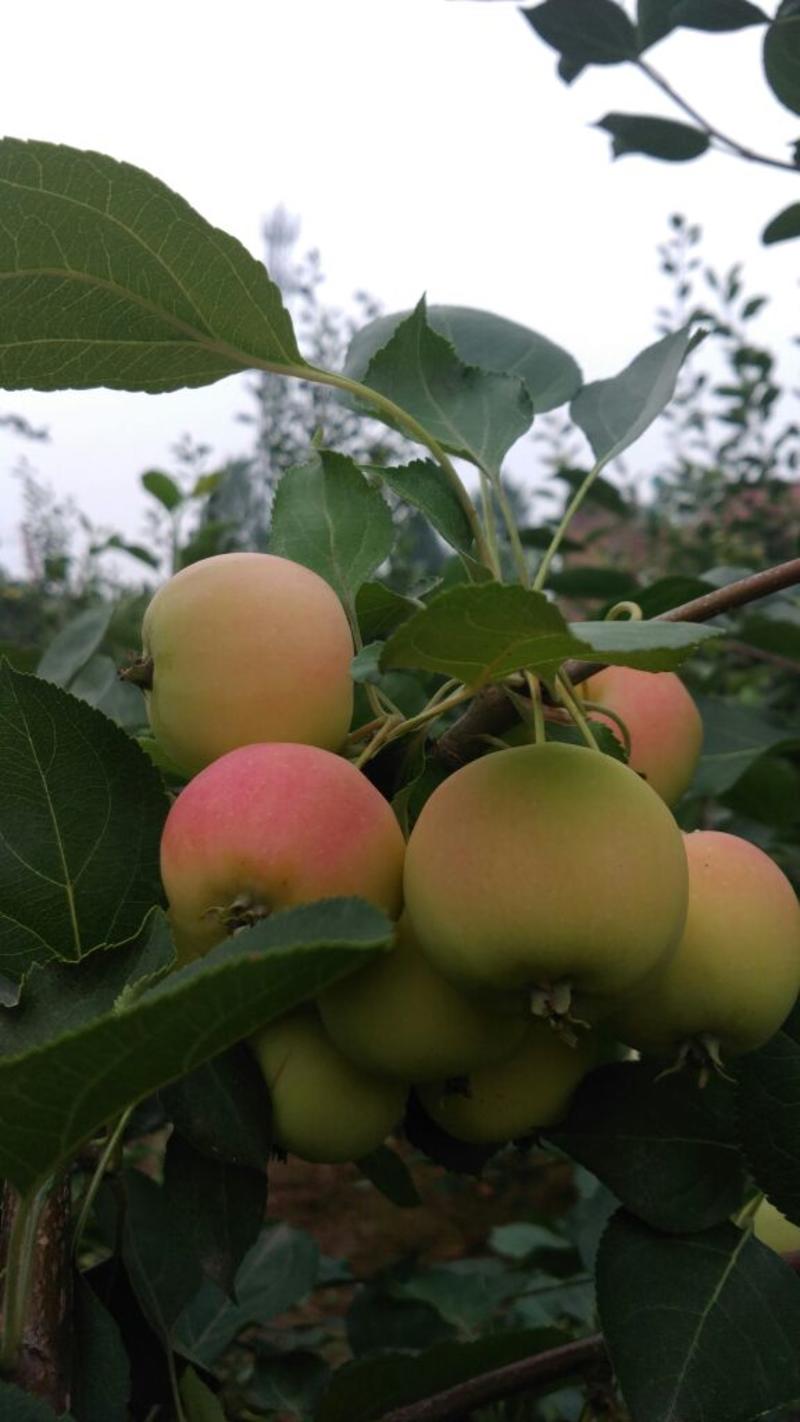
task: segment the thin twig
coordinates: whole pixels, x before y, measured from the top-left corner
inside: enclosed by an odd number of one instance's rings
[[[602,1335],[596,1334],[588,1337],[513,1363],[470,1379],[450,1389],[384,1414],[379,1422],[450,1422],[467,1417],[480,1407],[527,1392],[547,1387],[554,1382],[600,1368],[609,1369]]]
[[[676,91],[665,77],[640,56],[634,61],[640,71],[655,84],[716,143],[723,145],[724,151],[748,161],[792,172],[796,175],[800,171],[797,166],[786,160],[777,159],[754,150],[723,133],[699,114],[697,110]]]

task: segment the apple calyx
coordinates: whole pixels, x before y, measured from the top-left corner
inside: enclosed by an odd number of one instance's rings
[[[229,936],[235,936],[269,916],[271,911],[269,907],[244,891],[235,897],[229,905],[217,905],[209,907],[202,917],[215,917],[221,922]]]
[[[697,1083],[700,1090],[706,1086],[713,1075],[734,1083],[736,1079],[726,1072],[721,1053],[721,1045],[719,1039],[712,1034],[702,1033],[681,1043],[672,1065],[660,1073],[656,1080],[678,1073],[688,1068],[697,1072]]]

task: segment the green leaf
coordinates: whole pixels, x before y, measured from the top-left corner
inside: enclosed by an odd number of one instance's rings
[[[144,171],[100,154],[52,144],[6,138],[0,142],[0,198],[4,214],[0,237],[0,385],[7,389],[33,388],[41,390],[98,386],[154,392],[207,384],[260,361],[275,369],[304,366],[287,311],[266,271],[236,239],[208,223],[168,187]]]
[[[675,23],[681,27],[710,32],[735,31],[750,26],[769,23],[769,16],[749,0],[673,0]]]
[[[585,496],[585,504],[595,504],[619,518],[630,518],[633,513],[632,505],[625,498],[615,484],[601,476],[596,476]],[[574,494],[584,482],[589,471],[585,469],[573,469],[561,467],[555,473],[555,477],[569,486]],[[561,551],[568,551],[569,543],[562,540]],[[552,535],[552,531],[544,546],[548,546]]]
[[[192,1368],[188,1367],[184,1372],[180,1380],[179,1391],[185,1414],[186,1422],[226,1422],[226,1415],[218,1398]]]
[[[677,622],[617,620],[598,622],[577,622],[570,624],[570,631],[580,644],[580,650],[572,654],[583,658],[592,657],[612,665],[624,665],[651,671],[672,670],[681,664],[703,644],[722,635],[721,629],[698,624]]]
[[[638,589],[637,580],[634,574],[618,567],[596,566],[580,564],[559,571],[549,573],[546,586],[557,593],[567,597],[610,600],[625,599],[635,599]]]
[[[667,575],[637,592],[635,600],[641,608],[646,618],[654,618],[697,597],[705,595],[712,590],[712,585],[700,579],[682,575]]]
[[[105,637],[113,612],[113,605],[107,604],[97,608],[90,608],[74,617],[51,642],[41,657],[36,674],[45,680],[65,688],[72,679],[91,659]]]
[[[354,682],[363,683],[380,684],[381,680],[380,665],[380,659],[384,644],[380,640],[365,645],[353,658],[351,662],[351,675]]]
[[[63,1414],[58,1420],[49,1405],[13,1384],[0,1381],[0,1406],[3,1422],[73,1422],[72,1415]]]
[[[357,1162],[359,1170],[383,1195],[399,1208],[412,1208],[421,1205],[421,1200],[413,1179],[405,1163],[397,1153],[386,1146],[380,1146],[377,1150]]]
[[[16,1057],[49,1044],[53,1039],[79,1030],[105,1014],[112,1014],[136,992],[150,986],[174,966],[175,952],[166,918],[159,909],[151,913],[135,939],[121,946],[98,948],[76,963],[52,960],[43,965],[34,965],[24,979],[18,1003],[13,1012],[0,1012],[0,1056]]]
[[[742,1141],[748,1164],[756,1182],[778,1209],[796,1223],[800,1223],[800,1006],[793,1012],[780,1031],[761,1049],[742,1058],[737,1064]]]
[[[219,1161],[262,1169],[269,1156],[272,1144],[270,1097],[263,1076],[252,1054],[244,1044],[239,1044],[161,1091],[160,1098],[167,1117],[172,1121],[176,1131],[196,1149]]]
[[[385,639],[386,635],[418,609],[418,604],[376,580],[361,584],[356,597],[356,616],[363,643],[367,643]]]
[[[7,665],[0,667],[0,760],[7,778],[0,806],[0,922],[3,926],[0,972],[17,977],[33,964],[54,957],[75,960],[102,943],[121,943],[136,933],[149,909],[162,898],[158,849],[167,803],[157,772],[136,744],[104,716],[48,682],[11,670]]]
[[[190,1230],[194,1253],[205,1275],[227,1292],[231,1289],[238,1267],[260,1233],[265,1213],[267,1193],[267,1155],[258,1169],[217,1160],[196,1151],[178,1135],[173,1135],[168,1145],[163,1188],[173,1212]]]
[[[762,232],[761,239],[764,244],[773,244],[800,236],[800,203],[792,203],[771,219]]]
[[[371,472],[382,478],[385,484],[402,499],[420,510],[447,543],[462,552],[470,552],[474,542],[469,521],[459,500],[440,466],[429,460],[416,460],[406,465],[397,467],[371,467]]]
[[[598,1257],[597,1288],[600,1317],[611,1360],[633,1422],[747,1422],[800,1397],[800,1279],[769,1249],[729,1224],[683,1239],[659,1234],[621,1211],[608,1226]]]
[[[171,1327],[181,1310],[199,1288],[202,1277],[201,1264],[192,1234],[191,1221],[185,1217],[166,1189],[138,1170],[130,1169],[124,1175],[125,1200],[122,1256],[129,1279],[143,1312],[158,1336],[167,1344]]]
[[[710,143],[709,135],[694,126],[652,116],[611,112],[594,125],[612,135],[612,156],[617,157],[629,154],[641,154],[663,160],[677,162],[688,161],[700,156],[708,150]]]
[[[394,540],[394,529],[389,508],[379,491],[371,487],[355,463],[346,456],[329,451],[320,451],[305,465],[288,470],[279,482],[273,503],[270,552],[298,562],[318,573],[332,586],[346,607],[350,607],[358,589],[390,554]]]
[[[265,1229],[242,1263],[236,1277],[235,1294],[239,1306],[255,1321],[266,1321],[282,1313],[306,1297],[315,1284],[319,1273],[320,1253],[316,1241],[306,1232],[281,1223]]]
[[[773,92],[780,102],[793,113],[800,114],[800,15],[790,10],[783,19],[779,10],[778,16],[766,31],[763,48],[763,62],[766,79]]]
[[[141,483],[145,490],[153,496],[167,511],[172,512],[184,502],[184,496],[180,488],[170,476],[158,470],[150,470],[141,475]]]
[[[317,1410],[331,1372],[327,1363],[317,1354],[297,1349],[283,1354],[273,1353],[257,1357],[253,1375],[248,1384],[247,1391],[248,1406],[262,1408],[294,1422],[313,1422],[317,1415]]]
[[[630,1211],[655,1228],[674,1233],[702,1230],[726,1220],[742,1203],[745,1176],[737,1142],[736,1097],[732,1085],[716,1078],[701,1092],[691,1072],[662,1076],[664,1063],[618,1062],[596,1068],[580,1084],[563,1125],[545,1133],[552,1142],[598,1177]]]
[[[718,796],[729,790],[756,761],[767,752],[796,745],[800,737],[794,729],[766,713],[732,699],[697,697],[697,703],[703,719],[704,731],[703,749],[692,786],[692,793],[698,796]]]
[[[232,1300],[216,1285],[207,1280],[181,1313],[172,1332],[172,1343],[180,1352],[206,1367],[211,1367],[242,1329],[250,1325],[263,1325],[304,1299],[316,1285],[320,1266],[319,1247],[305,1231],[281,1224],[266,1227],[239,1267]]]
[[[463,362],[449,340],[429,325],[424,297],[411,315],[399,320],[389,340],[371,356],[361,382],[386,396],[410,414],[449,451],[488,468],[499,469],[506,452],[529,427],[533,418],[533,404],[522,380],[516,376],[491,372]]]
[[[537,332],[492,313],[472,308],[453,306],[433,305],[426,308],[428,325],[451,343],[461,361],[486,371],[519,377],[527,390],[536,413],[543,413],[564,403],[581,387],[581,372],[576,362],[567,352]],[[348,350],[345,371],[353,378],[361,381],[373,356],[390,340],[397,328],[412,313],[406,311],[378,317],[356,333]]]
[[[668,34],[675,27],[674,12],[676,0],[637,0],[637,28],[640,50],[643,51]]]
[[[614,64],[637,58],[638,46],[636,29],[620,5],[611,0],[546,0],[541,4],[521,12],[540,38],[576,64]]]
[[[557,1329],[498,1332],[472,1342],[441,1342],[410,1358],[408,1352],[387,1353],[348,1364],[336,1371],[318,1412],[316,1422],[375,1422],[396,1408],[409,1405],[458,1385],[483,1373],[544,1352],[564,1342],[564,1334]]]
[[[690,323],[646,348],[617,376],[585,385],[569,406],[572,418],[589,440],[598,463],[605,463],[618,456],[638,439],[663,410],[672,397],[680,368],[691,344]]]
[[[56,1035],[45,1045],[19,1055],[0,1057],[0,1174],[24,1193],[69,1160],[85,1139],[128,1106],[187,1073],[368,960],[392,942],[392,925],[380,912],[359,900],[327,900],[276,914],[251,930],[219,945],[203,958],[172,974],[147,992],[75,1030]]]
[[[74,1297],[73,1332],[72,1406],[78,1422],[123,1422],[127,1418],[130,1389],[130,1364],[117,1323],[100,1301],[84,1277],[76,1271],[73,1282]]]
[[[435,597],[428,606],[399,626],[386,643],[381,661],[382,668],[405,667],[437,672],[477,688],[525,667],[548,677],[568,658],[591,658],[653,670],[671,669],[703,642],[719,633],[693,624],[618,621],[566,624],[559,610],[543,594],[518,587],[489,583],[479,586],[458,586]]]
[[[525,1221],[493,1226],[488,1239],[489,1247],[503,1257],[519,1262],[528,1259],[537,1252],[568,1249],[572,1247],[570,1241],[543,1226]]]

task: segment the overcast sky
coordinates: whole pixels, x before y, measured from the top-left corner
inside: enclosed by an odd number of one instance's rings
[[[774,298],[757,330],[784,349],[797,331],[798,242],[764,250],[757,239],[767,219],[799,196],[794,176],[712,154],[692,164],[666,164],[631,156],[611,163],[608,137],[590,125],[611,109],[680,117],[645,79],[623,66],[589,70],[569,89],[555,77],[555,54],[530,31],[513,5],[462,0],[233,0],[205,7],[192,0],[139,0],[134,9],[85,0],[76,5],[30,0],[5,18],[2,128],[9,134],[96,149],[146,168],[176,189],[206,217],[261,255],[260,228],[265,214],[280,202],[303,219],[301,245],[321,248],[328,300],[345,305],[354,289],[366,288],[390,310],[412,305],[425,290],[430,301],[482,306],[538,329],[571,350],[590,379],[612,374],[654,338],[653,310],[666,294],[655,251],[671,211],[683,211],[706,230],[705,254],[718,267],[742,258],[750,285]],[[232,418],[245,404],[240,380],[233,378],[199,390],[152,396],[103,391],[0,394],[0,413],[13,411],[51,429],[50,445],[30,445],[0,430],[0,564],[18,569],[19,494],[10,471],[23,453],[60,493],[72,493],[93,518],[133,537],[140,531],[143,506],[135,478],[145,468],[169,463],[169,445],[185,431],[212,444],[219,458],[245,448],[246,432]],[[798,121],[772,99],[760,75],[760,31],[747,30],[722,38],[681,31],[656,46],[649,56],[718,128],[782,158],[798,134]],[[530,469],[530,444],[515,451],[512,467]]]

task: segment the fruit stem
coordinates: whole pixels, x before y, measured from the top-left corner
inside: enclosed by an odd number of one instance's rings
[[[519,579],[523,587],[528,588],[530,580],[528,564],[508,497],[504,488],[500,471],[492,469],[484,471],[490,479],[500,510],[508,537],[511,553]]]
[[[146,657],[139,657],[131,665],[117,669],[118,680],[139,686],[143,691],[152,690],[153,684],[154,663],[152,658]]]
[[[546,581],[552,561],[558,550],[571,522],[587,495],[593,483],[607,462],[605,458],[598,461],[588,473],[568,504],[538,568],[533,584],[533,590],[541,591]]]
[[[558,673],[556,680],[557,688],[560,698],[570,713],[588,747],[599,753],[599,745],[592,731],[588,720],[584,715],[567,674],[563,670]]]
[[[398,725],[402,725],[402,720],[399,724],[396,717],[389,715],[384,720],[382,724],[372,737],[365,748],[354,762],[355,768],[359,769],[376,754],[379,749],[390,739],[392,732]]]
[[[534,744],[540,745],[546,742],[546,734],[544,712],[540,680],[527,670],[525,676],[529,691],[533,715],[533,733]]]

